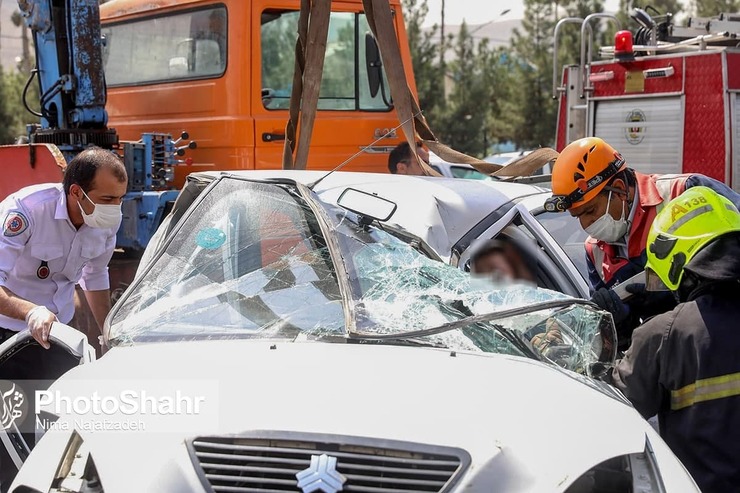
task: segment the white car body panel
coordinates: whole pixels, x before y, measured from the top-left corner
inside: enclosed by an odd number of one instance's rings
[[[117,349],[93,365],[85,365],[68,373],[50,388],[65,395],[115,395],[156,374],[158,380],[212,379],[220,385],[217,405],[219,420],[205,422],[194,415],[191,426],[178,432],[157,433],[81,432],[96,464],[106,492],[131,491],[131,476],[136,476],[137,491],[175,491],[198,486],[184,440],[200,435],[236,434],[249,430],[277,430],[388,439],[462,448],[472,456],[471,466],[456,490],[477,491],[561,492],[591,467],[612,457],[644,450],[646,435],[657,441],[649,424],[631,407],[589,387],[580,376],[534,361],[517,357],[457,353],[453,358],[448,350],[313,343],[277,343],[274,350],[268,341],[214,341],[210,342],[154,344]],[[36,462],[61,458],[65,432],[53,430],[43,437],[31,456]],[[42,486],[49,478],[22,473],[15,483]],[[680,464],[671,456],[664,461],[681,470]],[[570,406],[552,406],[566,397]],[[104,390],[98,387],[101,380],[109,383]],[[105,416],[87,416],[91,420],[109,418]]]

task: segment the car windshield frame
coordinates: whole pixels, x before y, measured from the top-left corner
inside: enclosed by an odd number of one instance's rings
[[[597,337],[601,337],[606,316],[587,302],[533,286],[496,284],[487,279],[476,278],[437,259],[428,258],[411,237],[377,223],[369,224],[354,213],[323,201],[308,187],[291,179],[254,179],[227,174],[217,177],[191,205],[108,316],[104,337],[111,346],[157,341],[242,338],[419,344],[455,350],[503,353],[518,356],[553,359],[532,346],[533,337],[545,332],[550,320],[561,319],[558,323],[576,328],[563,338],[579,348],[568,353],[580,363],[556,363],[588,374],[587,365],[603,358],[600,350],[592,350]],[[294,249],[270,264],[230,276],[222,273],[209,277],[208,267],[219,266],[226,270],[232,256],[216,257],[211,263],[196,262],[199,255],[213,255],[236,244],[235,253],[243,253],[253,245],[242,240],[256,236],[230,236],[228,224],[232,224],[234,205],[248,205],[253,213],[246,218],[267,217],[267,223],[275,223],[273,217],[260,211],[277,207],[300,210],[301,225],[311,227],[308,238],[317,248],[298,254]],[[303,309],[260,326],[246,306],[269,305],[269,296],[306,296]],[[278,265],[287,265],[296,274],[287,286],[267,292],[266,286],[286,278],[275,273]],[[224,324],[224,312],[230,310],[232,318],[242,316],[252,324],[248,327]],[[308,267],[295,268],[294,259],[308,255]],[[316,294],[304,294],[313,285],[327,299],[317,302]],[[219,209],[213,200],[226,200],[227,209]],[[290,199],[274,199],[272,191]],[[273,269],[271,276],[263,275],[266,268]],[[262,284],[255,284],[254,277],[261,276]],[[310,281],[297,280],[309,274]],[[250,305],[242,299],[249,294]],[[192,276],[199,282],[189,285]]]

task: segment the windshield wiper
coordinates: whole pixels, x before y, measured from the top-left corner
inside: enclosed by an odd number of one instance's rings
[[[540,355],[532,347],[518,332],[506,328],[500,325],[489,322],[485,323],[475,323],[475,328],[486,330],[492,328],[499,333],[516,348],[523,353],[535,359],[541,359]],[[473,312],[460,300],[454,300],[449,306],[458,312],[470,318],[475,316]],[[475,334],[467,334],[470,337]],[[464,331],[467,329],[461,329]]]
[[[537,303],[525,306],[486,314],[469,316],[461,319],[446,323],[437,327],[391,334],[376,334],[352,333],[351,336],[361,338],[382,340],[386,339],[413,338],[421,337],[438,334],[453,330],[460,329],[473,325],[489,322],[494,320],[516,316],[542,310],[567,307],[573,305],[583,305],[592,308],[596,305],[587,300],[573,298],[569,299],[551,300]],[[496,324],[492,327],[498,327]]]
[[[380,339],[372,337],[366,337],[363,335],[352,335],[347,339],[350,343],[369,344],[386,344],[404,346],[424,347],[444,349],[449,349],[446,345],[432,342],[417,338],[397,337],[397,336]]]

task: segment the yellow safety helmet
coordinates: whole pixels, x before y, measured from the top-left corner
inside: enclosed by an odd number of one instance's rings
[[[646,270],[648,291],[666,290],[677,291],[681,283],[685,267],[706,244],[724,234],[735,231],[740,231],[740,212],[730,200],[706,186],[691,187],[678,197],[668,202],[656,216],[649,232],[646,251],[647,255]]]
[[[626,168],[626,164],[621,155],[602,139],[595,137],[590,137],[577,140],[565,147],[558,157],[553,166],[551,182],[553,196],[546,200],[544,207],[548,212],[562,212],[587,203],[600,193],[614,175]]]

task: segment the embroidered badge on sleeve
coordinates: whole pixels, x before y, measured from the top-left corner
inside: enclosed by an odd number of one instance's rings
[[[3,235],[10,237],[16,236],[24,232],[28,227],[29,223],[26,217],[21,212],[15,211],[11,211],[6,217],[3,223]]]

